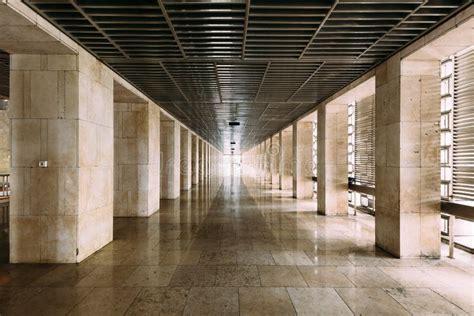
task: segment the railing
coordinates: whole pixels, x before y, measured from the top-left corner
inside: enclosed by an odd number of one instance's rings
[[[449,257],[454,259],[454,249],[455,245],[454,236],[455,224],[456,218],[471,222],[474,222],[474,203],[466,201],[455,201],[451,200],[449,201],[441,201],[441,210],[443,219],[447,220],[447,227],[446,231],[443,235],[447,236],[448,240],[449,250]],[[472,249],[469,250],[472,252]]]
[[[0,174],[0,199],[3,198],[10,196],[10,175],[8,174]]]
[[[0,224],[5,226],[8,227],[9,221],[9,208],[10,186],[10,175],[8,174],[0,174],[0,211],[1,215],[0,220]]]

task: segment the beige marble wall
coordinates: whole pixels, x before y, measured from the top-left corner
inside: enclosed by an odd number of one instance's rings
[[[279,134],[275,134],[271,139],[272,143],[271,144],[270,152],[271,156],[271,180],[272,184],[279,184],[279,174],[280,168],[279,164],[280,160],[280,145]]]
[[[180,194],[180,127],[179,122],[165,118],[160,121],[161,127],[161,135],[160,133],[161,141],[161,195],[160,193],[162,199],[176,199]]]
[[[9,114],[12,120],[12,176],[10,262],[57,262],[66,263],[79,262],[112,240],[113,194],[113,81],[111,72],[93,57],[85,53],[78,55],[11,55],[10,89],[11,93]],[[48,160],[48,168],[38,168],[38,162]]]
[[[10,158],[11,154],[10,147],[10,121],[7,110],[0,110],[0,173],[10,173]]]
[[[345,103],[336,103],[332,103],[324,104],[318,107],[317,129],[317,156],[317,170],[318,180],[317,184],[318,200],[318,213],[326,215],[348,215],[348,166],[347,157],[348,153],[347,149],[348,127],[347,123],[348,117],[347,110],[349,105]]]
[[[299,199],[308,199],[312,198],[312,122],[301,121],[293,124],[292,134],[293,140],[293,197]]]
[[[440,231],[439,224],[440,208],[439,125],[440,115],[439,60],[429,60],[426,56],[421,59],[402,60],[398,53],[376,69],[376,201],[377,205],[376,222],[376,244],[397,257],[417,257],[421,256],[440,257]]]
[[[115,102],[114,108],[114,216],[120,217],[149,216],[159,209],[159,190],[160,142],[160,127],[159,123],[160,115],[159,109],[156,105],[148,103],[121,103]]]
[[[192,185],[192,154],[191,156],[192,143],[191,132],[185,128],[181,128],[181,133],[180,140],[181,144],[180,153],[181,157],[180,162],[181,190],[190,190]]]
[[[291,129],[287,129],[280,132],[280,140],[281,144],[280,149],[280,162],[279,185],[280,190],[287,190],[292,189],[293,181],[292,177],[293,169],[293,138]]]
[[[192,175],[192,184],[198,184],[200,179],[199,174],[200,167],[199,160],[199,152],[200,154],[199,147],[199,140],[198,136],[193,134],[192,137],[192,154],[191,152],[192,157],[191,161],[192,167],[192,171],[191,169]]]

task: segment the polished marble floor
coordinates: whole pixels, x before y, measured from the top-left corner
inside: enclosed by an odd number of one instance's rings
[[[443,258],[439,260],[417,259],[398,260],[374,248],[374,218],[363,214],[347,217],[325,217],[314,214],[314,201],[297,201],[289,197],[290,193],[277,190],[254,179],[226,178],[222,185],[215,183],[198,186],[175,201],[162,201],[161,210],[148,219],[122,218],[114,220],[114,241],[82,263],[75,265],[0,265],[0,315],[121,315],[174,314],[307,315],[373,315],[446,314],[461,315],[474,313],[474,257],[460,251],[456,252],[456,260],[446,258],[446,249],[443,245]]]

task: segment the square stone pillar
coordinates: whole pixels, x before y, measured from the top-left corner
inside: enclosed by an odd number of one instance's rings
[[[179,197],[180,193],[180,126],[178,122],[167,118],[163,115],[161,115],[161,148],[161,199],[175,199]]]
[[[12,156],[11,165],[10,242],[10,259],[12,263],[75,263],[81,261],[111,241],[113,232],[113,159],[114,155],[113,124],[113,78],[109,69],[85,52],[80,55],[11,55],[10,90],[10,107]],[[40,161],[47,161],[47,167],[39,167]]]
[[[8,116],[8,112],[6,107],[2,107],[2,103],[0,100],[0,135],[6,135],[0,138],[0,173],[10,173],[11,146],[9,137],[11,128],[10,125],[11,124],[10,119]],[[8,103],[3,103],[6,104]]]
[[[348,133],[348,104],[343,104],[329,103],[318,107],[317,129],[317,177],[317,196],[318,213],[325,215],[348,215],[348,151],[347,147]]]
[[[210,145],[206,143],[206,177],[209,178],[210,176],[210,164],[211,160],[210,153]]]
[[[401,60],[398,54],[378,67],[376,73],[376,224],[376,242],[377,246],[398,257],[440,257],[440,157],[439,123],[440,119],[440,83],[439,72],[440,66],[438,60]]]
[[[271,139],[272,141],[270,149],[271,159],[271,183],[274,184],[279,184],[279,174],[280,168],[279,164],[280,160],[280,145],[279,134],[275,134]]]
[[[114,216],[121,217],[149,216],[159,209],[160,181],[160,110],[155,104],[145,103],[125,103],[114,101]]]
[[[205,142],[201,139],[199,140],[200,144],[200,179],[202,183],[205,179]]]
[[[292,177],[293,159],[293,142],[292,129],[285,129],[279,133],[280,143],[280,161],[279,184],[279,189],[284,190],[288,190],[292,189],[293,181]]]
[[[191,152],[192,157],[191,161],[192,167],[192,184],[198,184],[200,179],[199,178],[199,171],[200,167],[199,162],[199,139],[196,134],[195,136],[193,133],[192,138],[192,154]]]
[[[299,199],[308,199],[312,198],[312,122],[301,121],[293,124],[293,197]]]
[[[180,162],[181,186],[181,190],[190,190],[192,185],[192,158],[191,151],[192,147],[191,132],[185,128],[181,128],[181,137],[180,135],[181,144],[180,153],[181,157]]]
[[[265,182],[271,183],[272,178],[271,165],[271,160],[272,156],[271,154],[272,140],[273,139],[269,138],[268,139],[264,141],[264,176]]]

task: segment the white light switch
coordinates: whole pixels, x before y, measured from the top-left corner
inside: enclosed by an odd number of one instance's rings
[[[48,161],[39,161],[39,167],[42,168],[47,168],[48,166]]]

